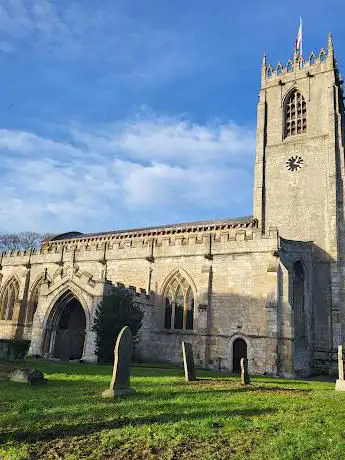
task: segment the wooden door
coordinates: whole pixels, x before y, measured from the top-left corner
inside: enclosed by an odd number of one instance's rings
[[[246,343],[243,339],[239,338],[234,341],[233,346],[233,372],[236,373],[240,373],[240,362],[241,358],[247,358],[247,345]]]

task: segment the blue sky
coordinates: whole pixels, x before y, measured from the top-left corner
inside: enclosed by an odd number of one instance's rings
[[[332,30],[339,67],[345,70],[345,34],[343,23],[345,8],[343,1],[258,1],[234,2],[227,0],[100,0],[2,0],[0,4],[0,77],[1,93],[0,116],[1,193],[0,212],[0,231],[47,231],[55,233],[73,230],[93,232],[251,214],[255,139],[256,106],[260,80],[260,67],[264,49],[273,65],[280,59],[284,64],[292,54],[300,14],[303,18],[303,54],[327,45],[327,33]]]

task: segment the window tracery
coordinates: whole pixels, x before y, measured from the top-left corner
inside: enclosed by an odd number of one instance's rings
[[[15,304],[18,299],[19,291],[19,283],[15,278],[11,278],[13,279],[9,280],[3,291],[1,295],[0,302],[0,320],[12,320],[14,311]]]
[[[28,308],[26,320],[27,323],[32,323],[38,305],[39,293],[42,282],[42,278],[40,278],[35,284],[32,290],[29,301],[28,306]]]
[[[173,276],[164,292],[164,306],[165,310],[164,319],[164,327],[167,329],[184,329],[193,330],[194,303],[194,296],[193,291],[189,283],[183,275],[179,272]]]
[[[284,137],[294,136],[293,135],[305,133],[307,129],[307,116],[306,103],[304,98],[302,94],[295,88],[290,94],[287,99],[285,104]]]

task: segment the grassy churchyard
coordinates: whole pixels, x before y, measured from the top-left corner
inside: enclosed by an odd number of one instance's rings
[[[33,367],[43,371],[48,379],[48,385],[35,387],[0,379],[0,459],[160,459],[271,459],[343,459],[345,455],[345,393],[334,392],[334,383],[326,382],[277,379],[261,377],[253,378],[250,387],[242,387],[237,377],[203,371],[198,371],[199,381],[188,383],[184,381],[183,369],[139,366],[133,367],[131,385],[138,391],[135,395],[114,401],[102,399],[101,392],[109,386],[113,366],[103,365],[50,363],[39,361],[15,362],[16,367]],[[7,366],[13,363],[0,363]]]

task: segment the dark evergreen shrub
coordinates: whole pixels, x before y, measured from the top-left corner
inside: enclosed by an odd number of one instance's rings
[[[104,297],[97,307],[94,320],[93,329],[96,333],[96,353],[99,362],[113,362],[114,356],[114,349],[116,340],[119,333],[124,326],[129,326],[133,335],[134,348],[137,344],[138,340],[138,333],[142,325],[143,313],[139,305],[135,300],[132,293],[123,287],[113,287],[110,293]]]

